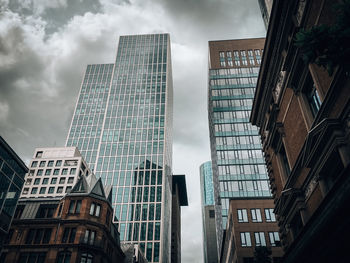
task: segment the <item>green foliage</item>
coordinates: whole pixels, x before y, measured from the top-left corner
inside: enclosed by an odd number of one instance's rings
[[[344,67],[347,72],[350,67],[350,44],[350,0],[344,0],[343,2],[334,6],[335,11],[337,15],[336,23],[332,25],[323,25],[315,26],[308,30],[302,29],[297,33],[294,42],[295,45],[301,49],[303,59],[307,64],[314,63],[326,69],[329,75],[332,75],[336,66],[339,65]]]
[[[257,246],[256,248],[255,246],[254,257],[254,262],[257,263],[271,263],[271,255],[272,253],[270,248],[263,246]]]

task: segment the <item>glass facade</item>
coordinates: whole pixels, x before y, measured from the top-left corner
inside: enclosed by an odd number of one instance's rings
[[[22,161],[5,141],[0,135],[0,250],[4,240],[9,230],[11,223],[17,204],[24,182],[24,176],[28,169]]]
[[[209,162],[203,163],[200,167],[200,180],[201,196],[202,206],[210,205],[214,205],[214,194],[213,179],[212,166],[210,160]]]
[[[113,186],[113,203],[115,214],[119,221],[119,228],[121,241],[138,243],[149,262],[169,262],[170,250],[171,190],[170,192],[172,157],[172,83],[170,53],[170,41],[168,34],[125,36],[120,37],[115,65],[91,65],[87,68],[67,141],[67,146],[76,145],[97,176],[103,177],[104,183]]]
[[[216,66],[210,65],[209,72],[208,109],[212,159],[213,163],[213,173],[215,205],[218,245],[221,247],[222,229],[226,229],[227,218],[229,206],[229,200],[233,198],[240,198],[271,197],[267,173],[260,140],[257,127],[250,124],[249,120],[261,59],[262,50],[258,47],[247,49],[246,45],[242,44],[245,40],[229,40],[210,43],[210,60],[218,61]]]

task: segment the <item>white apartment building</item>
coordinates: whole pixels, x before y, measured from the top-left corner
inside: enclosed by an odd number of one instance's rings
[[[52,147],[48,148],[36,148],[32,159],[29,165],[29,170],[25,177],[25,183],[22,191],[21,198],[57,197],[63,197],[75,184],[81,176],[85,176],[88,181],[97,181],[94,175],[90,170],[80,153],[77,147]]]

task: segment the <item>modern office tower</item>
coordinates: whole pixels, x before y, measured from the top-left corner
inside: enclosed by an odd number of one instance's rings
[[[318,1],[291,1],[275,0],[272,10],[269,28],[252,110],[251,121],[259,127],[273,195],[281,240],[285,253],[281,261],[285,263],[298,262],[349,262],[349,245],[350,227],[348,214],[350,199],[350,111],[349,44],[343,38],[349,31],[349,14],[349,2],[332,0]],[[315,56],[308,61],[305,58],[310,56],[306,47],[328,36],[332,31],[332,41],[325,41],[321,49],[314,52]],[[300,42],[301,46],[295,46],[296,35],[300,32],[311,38]],[[333,50],[339,59],[332,60],[329,50]],[[322,67],[313,61],[323,61]]]
[[[25,173],[29,170],[23,162],[14,151],[0,135],[0,255],[1,253],[2,245],[7,234],[9,230],[19,197],[23,186]]]
[[[212,169],[212,165],[210,161],[203,163],[200,167],[200,178],[201,200],[202,213],[203,235],[203,254],[205,263],[214,263],[218,262],[217,240],[216,235],[215,218],[214,195],[213,176]]]
[[[119,220],[119,228],[122,241],[138,243],[149,262],[170,262],[171,223],[172,143],[172,105],[173,101],[170,50],[170,40],[168,34],[151,34],[148,35],[120,36],[115,64],[97,65],[89,65],[84,76],[67,140],[66,146],[77,146],[96,175],[102,178],[105,184],[113,184],[113,206],[115,210],[115,215]]]
[[[82,176],[86,177],[88,181],[93,182],[97,180],[90,170],[87,164],[76,147],[52,147],[48,148],[36,148],[32,159],[30,162],[30,167],[28,172],[25,176],[25,184],[20,198],[58,197],[63,197],[73,186],[78,180]]]
[[[261,11],[262,16],[266,30],[268,29],[268,26],[270,18],[273,2],[273,0],[258,0],[260,9]]]
[[[248,199],[266,197],[271,197],[264,160],[262,155],[260,139],[257,128],[249,123],[249,118],[263,50],[264,38],[251,39],[215,41],[209,41],[209,81],[208,102],[209,124],[214,186],[215,214],[217,232],[218,250],[220,254],[222,243],[222,231],[226,226],[230,198],[244,198]]]
[[[181,206],[188,206],[187,190],[186,185],[185,175],[173,175],[172,186],[172,208],[171,231],[171,263],[181,263]]]

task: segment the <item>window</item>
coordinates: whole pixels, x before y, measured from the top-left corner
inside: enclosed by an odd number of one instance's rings
[[[305,92],[304,92],[309,105],[311,111],[312,117],[315,117],[317,114],[321,106],[322,102],[320,98],[319,94],[316,88],[316,86],[310,74],[308,74],[305,84]]]
[[[72,183],[74,182],[74,177],[69,177],[67,183],[71,184]]]
[[[36,218],[52,218],[56,209],[57,206],[55,205],[47,205],[41,204],[36,215]]]
[[[42,184],[48,184],[49,180],[49,178],[44,178],[42,182]]]
[[[63,193],[63,187],[58,187],[57,189],[57,193]]]
[[[38,163],[38,161],[33,161],[31,165],[31,167],[37,167]]]
[[[241,241],[241,246],[244,247],[251,247],[251,240],[250,233],[248,232],[242,232],[240,233]]]
[[[56,184],[57,182],[57,177],[56,179],[55,177],[51,179],[51,184]]]
[[[31,194],[36,194],[38,189],[39,188],[35,187],[33,189],[32,187]]]
[[[64,166],[76,166],[78,163],[78,161],[76,160],[65,160],[64,162]]]
[[[64,243],[74,243],[76,232],[76,228],[65,228],[63,233],[62,240],[61,242]]]
[[[32,183],[32,179],[27,179],[25,185],[30,185]]]
[[[56,162],[56,166],[61,166],[62,164],[62,160],[57,160]]]
[[[64,175],[67,175],[68,174],[68,170],[69,169],[65,168],[63,170],[62,168],[62,173],[60,174]]]
[[[71,168],[70,171],[70,175],[74,175],[76,172],[76,168]]]
[[[279,153],[279,157],[281,165],[283,170],[282,173],[284,173],[286,179],[289,176],[291,171],[290,168],[288,160],[285,149],[283,143],[282,144]]]
[[[80,213],[80,211],[82,200],[71,200],[70,202],[69,209],[68,213],[71,214],[76,214]]]
[[[96,233],[96,231],[93,231],[88,229],[85,231],[84,240],[83,239],[84,243],[88,244],[92,244],[90,245],[94,244]]]
[[[29,188],[23,188],[23,190],[22,194],[28,194]]]
[[[50,175],[52,170],[50,169],[46,169],[45,174],[46,175]]]
[[[65,183],[65,179],[67,178],[64,177],[62,178],[60,178],[59,183],[60,184],[64,184]]]
[[[55,187],[49,187],[48,194],[50,194],[54,193],[54,191]]]
[[[215,211],[213,210],[209,210],[209,218],[215,218]]]
[[[48,165],[46,166],[50,167],[53,167],[54,163],[53,159],[52,161],[51,159],[49,162],[48,160]]]
[[[59,175],[59,173],[60,169],[54,169],[53,175]]]
[[[42,151],[38,151],[36,154],[36,158],[41,158],[43,153]]]
[[[43,174],[43,170],[41,169],[40,168],[37,172],[37,176],[41,176]]]
[[[32,252],[28,253],[22,253],[20,254],[18,262],[23,263],[45,263],[46,253],[47,252]]]
[[[24,207],[26,206],[22,205],[18,205],[15,211],[14,218],[19,219],[21,216],[24,210]]]
[[[273,211],[275,209],[265,209],[264,212],[265,210],[265,214],[266,222],[275,222],[276,220],[275,215]]]
[[[254,233],[255,239],[255,245],[258,246],[266,246],[266,242],[264,232],[256,232]]]
[[[280,239],[278,232],[269,232],[268,235],[269,233],[269,238],[271,246],[281,246]]]
[[[65,192],[66,193],[70,192],[70,191],[72,188],[72,186],[67,186]]]
[[[29,172],[29,176],[34,176],[34,174],[35,170],[30,170]]]
[[[25,242],[25,244],[48,244],[51,236],[52,229],[50,228],[39,228],[37,229],[30,229],[28,230]]]
[[[248,222],[247,210],[245,209],[239,209],[237,210],[238,222]]]
[[[71,252],[69,251],[62,251],[64,252],[59,252],[57,255],[57,263],[69,263],[71,258]]]
[[[46,161],[41,161],[39,167],[44,167],[46,163]]]
[[[82,253],[80,259],[81,257],[80,262],[81,263],[92,263],[93,261],[93,255],[89,253]]]
[[[252,222],[262,222],[261,212],[260,209],[251,209],[251,212]]]
[[[100,204],[92,203],[91,202],[90,211],[90,215],[93,215],[98,217],[100,216],[101,206]]]
[[[41,194],[45,194],[46,190],[46,187],[41,187],[40,190],[39,194],[40,193]]]

